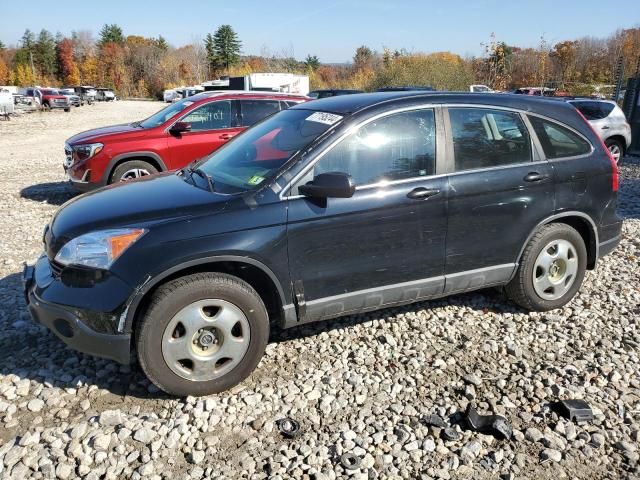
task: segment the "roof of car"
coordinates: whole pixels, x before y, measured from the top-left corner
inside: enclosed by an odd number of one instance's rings
[[[262,97],[269,98],[281,98],[304,100],[308,100],[308,97],[300,94],[294,94],[278,92],[255,91],[235,90],[220,90],[218,91],[207,91],[188,97],[194,101],[199,101],[215,97],[231,96],[236,98],[241,97],[258,98]]]
[[[403,91],[383,92],[365,93],[325,98],[293,107],[292,108],[324,111],[344,115],[349,115],[367,109],[378,107],[384,107],[388,105],[399,106],[425,103],[432,104],[447,103],[492,105],[529,111],[543,113],[553,110],[572,108],[564,102],[558,102],[545,97],[495,93],[447,92]]]

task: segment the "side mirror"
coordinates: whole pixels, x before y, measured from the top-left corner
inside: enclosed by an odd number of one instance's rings
[[[191,123],[183,122],[176,122],[171,128],[169,131],[171,134],[175,135],[191,131]]]
[[[298,187],[299,193],[306,196],[316,198],[349,198],[353,196],[355,191],[355,187],[351,175],[341,172],[326,172],[316,176],[313,181]]]

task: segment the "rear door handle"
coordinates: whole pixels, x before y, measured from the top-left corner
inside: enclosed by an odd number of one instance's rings
[[[540,174],[539,172],[530,172],[524,177],[524,181],[529,182],[538,182],[543,180],[547,178],[547,175]]]
[[[219,135],[219,138],[223,140],[227,140],[230,139],[236,135],[237,134],[228,133],[224,133]]]
[[[418,200],[423,199],[427,199],[440,193],[440,190],[434,189],[428,189],[423,187],[419,187],[410,191],[407,195],[408,198]]]

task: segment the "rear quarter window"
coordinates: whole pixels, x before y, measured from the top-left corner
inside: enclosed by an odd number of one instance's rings
[[[607,102],[582,101],[580,102],[573,102],[573,105],[584,115],[587,120],[598,120],[606,118],[610,114],[614,107],[614,105]]]
[[[590,143],[582,137],[568,128],[557,123],[534,116],[529,116],[529,119],[540,142],[544,151],[545,155],[548,159],[555,159],[582,155],[590,153],[592,148]]]

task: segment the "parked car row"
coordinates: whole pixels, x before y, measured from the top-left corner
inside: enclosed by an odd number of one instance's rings
[[[180,100],[143,121],[84,132],[67,140],[65,168],[75,186],[84,189],[117,183],[76,198],[61,208],[44,231],[45,252],[35,265],[25,267],[23,278],[30,314],[73,348],[124,363],[137,360],[150,380],[165,391],[177,395],[204,395],[228,389],[248,376],[262,357],[271,330],[489,287],[504,287],[510,299],[528,311],[543,311],[564,307],[578,292],[585,274],[618,245],[623,221],[616,215],[618,178],[616,158],[574,103],[525,96],[413,91],[342,95],[311,101],[307,97],[259,92],[208,92]]]
[[[48,87],[29,87],[21,89],[20,93],[14,95],[14,101],[15,105],[22,108],[50,110],[55,109],[62,109],[66,112],[70,112],[71,107],[80,107],[86,103],[90,105],[97,101],[112,101],[116,99],[114,92],[110,89],[104,88],[95,88],[91,86],[79,86],[75,87],[52,88]]]

